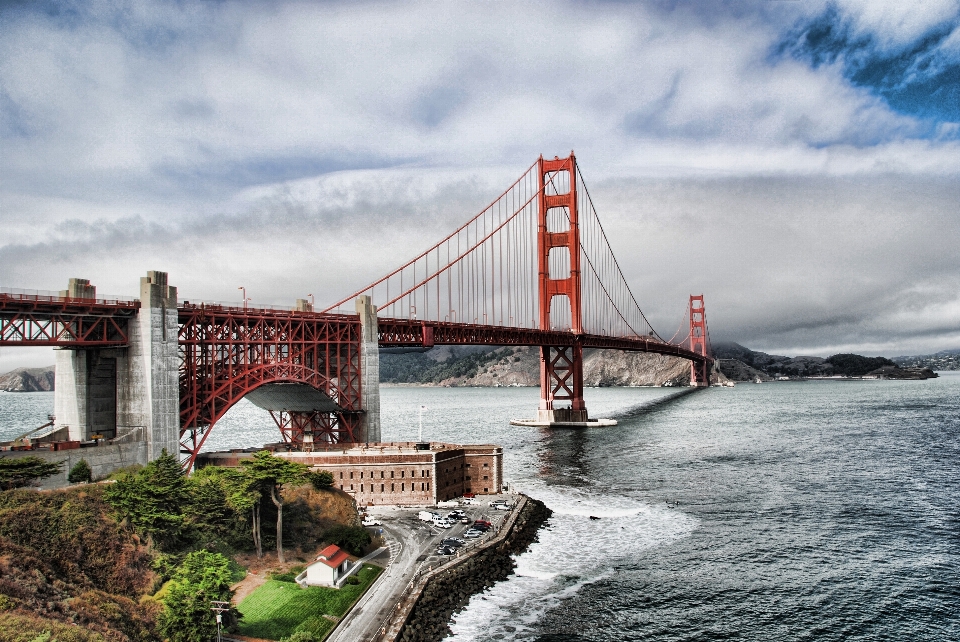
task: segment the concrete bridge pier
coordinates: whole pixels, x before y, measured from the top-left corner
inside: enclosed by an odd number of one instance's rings
[[[360,420],[360,433],[359,440],[364,443],[381,442],[379,382],[379,349],[377,307],[371,303],[371,296],[363,295],[356,299],[356,308],[361,324],[360,359],[361,381],[361,406],[364,410]]]
[[[57,427],[67,430],[69,440],[86,441],[98,435],[108,439],[117,438],[134,442],[146,442],[145,461],[153,460],[165,449],[172,454],[179,451],[179,371],[177,289],[167,284],[167,273],[152,271],[141,279],[140,295],[141,309],[127,324],[128,345],[122,348],[96,349],[60,349],[56,353],[55,410]],[[61,296],[84,299],[96,299],[96,288],[84,279],[70,279],[68,290],[61,291]]]

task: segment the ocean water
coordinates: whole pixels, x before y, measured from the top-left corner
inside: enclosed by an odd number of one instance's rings
[[[545,502],[555,512],[534,545],[517,559],[516,575],[475,597],[453,620],[451,641],[524,640],[546,642],[590,640],[960,640],[960,373],[941,373],[940,379],[924,381],[783,382],[706,390],[671,400],[650,411],[644,406],[675,392],[670,389],[588,389],[585,396],[592,415],[618,418],[617,427],[585,430],[543,430],[508,426],[509,418],[533,416],[537,401],[536,389],[382,388],[383,432],[386,440],[415,440],[421,404],[425,439],[503,444],[507,484]],[[207,450],[276,441],[278,433],[266,413],[242,401],[212,430]],[[53,404],[51,393],[0,395],[0,439],[22,427],[21,414],[43,423]]]

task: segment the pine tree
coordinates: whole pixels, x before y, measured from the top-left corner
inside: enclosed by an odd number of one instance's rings
[[[269,497],[277,509],[276,540],[277,544],[278,562],[285,563],[282,545],[282,489],[285,484],[298,484],[306,482],[309,469],[306,465],[290,461],[273,455],[267,451],[261,451],[254,454],[252,460],[245,460],[241,462],[244,472],[248,476],[250,487],[257,487]]]
[[[184,523],[183,509],[187,502],[187,488],[185,475],[177,459],[164,449],[159,457],[134,474],[123,475],[105,491],[105,499],[111,504],[118,519],[129,521],[137,531],[162,548],[175,544],[181,535]]]
[[[92,472],[88,464],[82,457],[71,469],[68,474],[68,481],[73,484],[78,483],[89,483],[92,478]]]
[[[34,480],[45,478],[60,472],[65,461],[49,462],[37,456],[28,456],[26,457],[0,457],[0,488],[7,489],[19,488],[27,485]]]

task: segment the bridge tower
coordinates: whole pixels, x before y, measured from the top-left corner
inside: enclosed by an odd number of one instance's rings
[[[691,351],[707,357],[706,334],[706,321],[703,295],[691,295],[689,304],[690,324],[690,347]],[[704,361],[699,362],[691,361],[691,376],[690,385],[697,387],[706,387],[710,384],[708,363]]]
[[[582,313],[580,257],[580,235],[578,213],[576,160],[572,151],[568,158],[547,160],[541,156],[538,162],[539,187],[538,248],[539,328],[546,331],[554,329],[551,319],[555,301],[562,304],[564,298],[569,306],[570,329],[575,337],[573,345],[557,347],[541,346],[541,395],[537,421],[543,423],[580,423],[589,421],[583,396],[583,363],[582,344],[578,338],[582,333]],[[569,266],[569,273],[564,275],[551,274],[551,266]],[[570,408],[558,408],[554,405],[558,402],[570,402]],[[556,317],[562,319],[567,317],[560,308]]]

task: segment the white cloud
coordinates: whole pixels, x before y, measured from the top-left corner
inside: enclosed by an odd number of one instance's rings
[[[885,0],[836,0],[844,14],[852,17],[859,33],[872,35],[876,37],[880,45],[889,48],[899,48],[921,37],[934,29],[955,21],[960,13],[960,3],[956,0],[916,0],[904,2]]]
[[[958,240],[956,227],[935,218],[956,213],[952,182],[960,171],[960,142],[923,139],[923,128],[850,84],[830,65],[814,70],[793,60],[771,61],[770,53],[794,7],[757,14],[637,5],[525,4],[168,4],[141,2],[118,9],[111,4],[78,5],[74,17],[52,17],[25,6],[4,10],[0,25],[0,226],[0,283],[59,289],[71,275],[91,278],[104,292],[131,293],[146,269],[167,269],[184,297],[238,301],[237,285],[246,285],[257,303],[285,303],[312,291],[319,302],[343,295],[380,275],[476,212],[537,158],[576,150],[605,218],[610,217],[638,291],[664,293],[651,300],[657,327],[676,326],[669,308],[693,291],[707,293],[718,327],[763,346],[827,343],[892,340],[903,311],[896,300],[884,310],[869,303],[881,292],[911,293],[912,309],[935,309],[933,328],[949,325],[953,308],[933,304],[947,295],[926,290],[927,249]],[[948,5],[924,6],[914,15],[845,4],[865,28],[904,37],[950,14]],[[711,271],[688,260],[699,249]],[[742,235],[750,250],[729,257]],[[935,330],[921,323],[904,335]],[[797,253],[782,257],[780,243]]]

